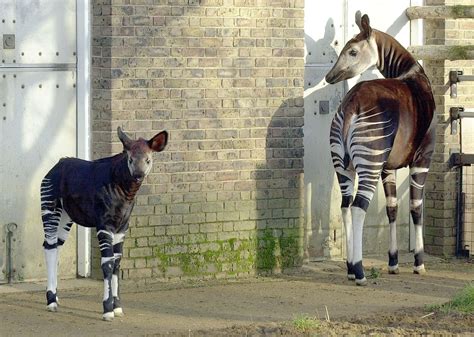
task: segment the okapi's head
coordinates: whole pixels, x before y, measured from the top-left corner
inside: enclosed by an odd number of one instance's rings
[[[334,84],[344,80],[349,79],[362,73],[369,68],[377,64],[378,60],[378,51],[373,32],[370,26],[370,21],[368,15],[361,16],[360,10],[356,14],[356,23],[360,29],[360,33],[350,40],[344,47],[340,54],[336,63],[326,76],[325,79],[327,83]]]
[[[168,134],[165,130],[157,134],[149,140],[141,138],[137,140],[132,140],[122,131],[121,127],[118,127],[117,132],[118,132],[118,136],[122,143],[127,156],[128,167],[130,174],[136,182],[142,182],[151,170],[152,166],[152,152],[160,152],[164,150],[168,140]]]

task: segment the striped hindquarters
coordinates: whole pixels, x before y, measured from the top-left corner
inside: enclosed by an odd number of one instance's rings
[[[336,172],[341,173],[348,171],[350,162],[358,175],[359,181],[357,196],[362,199],[364,209],[372,198],[381,172],[386,162],[392,148],[398,125],[398,121],[392,114],[387,111],[381,111],[376,107],[366,111],[362,111],[357,114],[345,114],[341,109],[335,116],[331,128],[330,138],[332,159]],[[344,184],[341,184],[341,189],[343,189]],[[350,193],[343,190],[342,193]],[[344,135],[344,130],[348,131]]]
[[[58,201],[56,187],[52,179],[44,178],[41,184],[41,213],[45,235],[44,248],[55,248],[57,245],[57,237],[58,227],[61,220],[62,212],[62,208]]]
[[[60,245],[62,245],[66,239],[72,226],[72,221],[62,207],[62,203],[59,197],[58,188],[53,179],[46,177],[42,180],[40,192],[41,196],[41,213],[45,237],[43,245],[46,249],[53,249]]]

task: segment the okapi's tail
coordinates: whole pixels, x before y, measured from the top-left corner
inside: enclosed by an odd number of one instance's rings
[[[330,143],[331,155],[334,167],[337,172],[339,168],[340,169],[347,169],[350,164],[350,159],[349,154],[346,148],[346,144],[344,132],[347,128],[347,121],[344,121],[344,114],[341,109],[338,109],[333,119],[330,130]]]

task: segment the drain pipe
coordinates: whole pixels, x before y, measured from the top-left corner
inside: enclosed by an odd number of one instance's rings
[[[7,268],[8,276],[8,283],[10,284],[12,283],[13,273],[12,252],[12,238],[13,234],[17,229],[17,224],[15,223],[9,223],[6,225],[7,233],[7,256],[8,270]]]

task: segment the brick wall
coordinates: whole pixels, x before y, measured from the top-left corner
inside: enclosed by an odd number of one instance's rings
[[[115,131],[120,124],[132,137],[150,137],[160,130],[166,129],[170,133],[169,144],[165,151],[155,155],[154,168],[139,193],[127,235],[122,266],[124,278],[145,279],[169,277],[229,277],[253,274],[257,270],[276,271],[299,264],[302,256],[303,90],[304,57],[303,0],[93,0],[93,126],[93,158],[99,158],[122,150]]]
[[[458,170],[450,168],[449,159],[452,151],[459,151],[459,131],[457,135],[451,135],[449,108],[453,106],[473,107],[474,85],[467,83],[460,84],[458,90],[458,98],[454,99],[450,97],[449,82],[449,70],[464,70],[464,74],[473,74],[474,66],[472,60],[460,60],[454,61],[440,60],[438,61],[425,61],[425,67],[433,87],[437,109],[437,116],[438,120],[436,149],[426,187],[425,197],[425,243],[427,252],[439,255],[451,255],[455,254],[456,236],[456,208],[457,190]],[[425,44],[430,45],[444,45],[453,46],[474,44],[473,30],[474,26],[474,19],[461,19],[433,20],[425,20]],[[427,0],[426,5],[474,5],[474,0]]]

